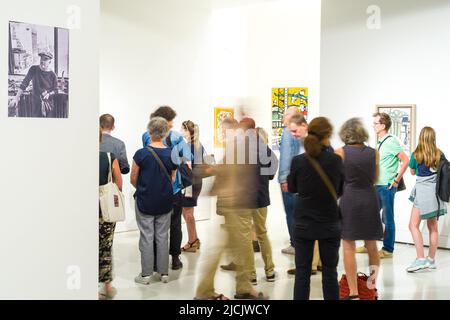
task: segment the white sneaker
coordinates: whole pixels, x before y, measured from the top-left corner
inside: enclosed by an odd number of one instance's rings
[[[290,247],[287,247],[281,250],[282,253],[286,254],[295,255],[295,248],[292,246],[288,246]]]
[[[161,275],[161,282],[164,283],[168,283],[169,281],[169,276],[165,274]]]
[[[140,284],[147,285],[150,283],[151,276],[147,276],[143,277],[141,273],[139,275],[134,278],[135,282]]]
[[[428,268],[427,267],[427,261],[425,258],[421,258],[413,261],[413,263],[405,270],[408,272],[414,272]]]
[[[436,260],[429,257],[427,257],[426,260],[426,264],[427,268],[432,269],[436,269],[437,267],[435,261]]]

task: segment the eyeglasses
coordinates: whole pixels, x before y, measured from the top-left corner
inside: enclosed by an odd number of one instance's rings
[[[382,124],[379,122],[374,122],[373,124],[374,126],[377,125]]]

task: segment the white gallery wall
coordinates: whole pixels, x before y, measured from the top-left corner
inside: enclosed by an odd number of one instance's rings
[[[100,103],[100,113],[110,113],[116,118],[116,130],[112,133],[126,143],[128,158],[131,164],[134,153],[142,146],[141,136],[145,132],[149,117],[156,107],[162,105],[172,106],[178,113],[174,129],[179,130],[182,121],[190,119],[197,122],[201,129],[202,142],[207,150],[212,153],[212,129],[210,123],[213,116],[209,117],[210,92],[208,32],[210,9],[206,4],[210,1],[161,1],[133,0],[132,6],[121,0],[101,0]],[[117,231],[137,229],[135,221],[133,191],[128,175],[124,175],[124,193],[127,204],[127,221],[117,224]],[[201,207],[209,212],[210,202],[209,197]],[[197,212],[197,217],[203,213]]]
[[[3,149],[0,164],[3,172],[2,183],[0,249],[0,299],[97,299],[98,263],[98,105],[98,38],[99,2],[95,0],[16,0],[7,2],[2,0],[0,15],[0,88],[0,100],[3,106],[0,115],[0,133]],[[69,119],[8,118],[7,106],[8,64],[8,24],[10,20],[43,25],[75,28],[70,31],[70,62]]]
[[[199,124],[201,140],[208,152],[216,154],[216,159],[220,159],[221,149],[214,149],[214,107],[234,107],[236,111],[243,109],[256,120],[257,125],[271,132],[271,87],[307,86],[309,90],[311,117],[318,115],[320,62],[320,0],[261,0],[241,1],[173,0],[163,1],[133,0],[132,7],[120,0],[101,0],[100,113],[112,113],[116,119],[116,129],[112,134],[125,141],[130,162],[136,150],[142,147],[141,136],[145,129],[150,114],[157,106],[166,104],[175,108],[178,114],[175,129],[179,129],[182,121],[189,119]],[[132,196],[134,189],[129,183],[129,175],[125,175],[124,191],[127,201],[127,220],[116,227],[118,231],[136,229]],[[216,212],[213,199],[203,195],[195,214],[197,219],[206,219]],[[206,193],[210,181],[207,181],[202,192]]]
[[[321,76],[321,113],[331,118],[337,129],[346,120],[352,117],[362,117],[372,135],[370,141],[373,147],[375,140],[372,130],[372,115],[377,104],[417,104],[417,139],[421,129],[425,126],[432,126],[437,132],[437,144],[448,156],[450,152],[450,142],[448,138],[448,85],[450,81],[450,2],[446,0],[322,0]],[[397,194],[395,208],[397,232],[397,241],[412,242],[408,226],[411,208],[408,197],[415,180],[407,171],[405,180],[408,189]],[[440,219],[440,246],[450,247],[450,217],[445,217]],[[377,9],[380,14],[379,29],[376,28]],[[338,146],[342,143],[335,138],[333,145]]]

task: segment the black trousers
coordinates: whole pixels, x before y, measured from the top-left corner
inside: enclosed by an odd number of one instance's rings
[[[181,254],[182,232],[181,222],[182,208],[182,196],[181,191],[174,196],[174,200],[173,209],[171,217],[171,223],[169,233],[170,233],[169,240],[169,254],[173,256],[178,256]],[[154,242],[154,271],[161,272],[157,268],[156,242]]]
[[[319,239],[319,246],[320,256],[322,263],[322,285],[324,300],[339,300],[339,289],[337,268],[339,257],[340,239],[338,236],[333,238]],[[296,272],[294,290],[294,300],[309,300],[310,292],[310,288],[311,266],[313,257],[314,245],[315,240],[300,238],[295,238],[295,252]]]
[[[182,196],[181,191],[174,196],[174,200],[173,211],[171,216],[170,235],[169,246],[170,246],[169,250],[169,254],[173,256],[177,256],[181,254],[182,234],[181,215],[182,217]]]

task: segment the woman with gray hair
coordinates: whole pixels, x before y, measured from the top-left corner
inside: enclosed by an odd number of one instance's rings
[[[171,215],[173,208],[173,196],[172,183],[175,179],[177,166],[171,160],[171,149],[162,144],[170,130],[167,120],[161,117],[153,117],[148,124],[148,131],[151,137],[150,145],[137,151],[134,155],[130,179],[132,185],[137,189],[134,195],[135,203],[136,220],[140,231],[139,249],[141,253],[141,273],[135,278],[135,282],[142,284],[149,284],[154,270],[160,274],[162,282],[168,283],[169,253],[169,232]],[[154,269],[155,249],[156,247],[156,271]]]
[[[342,233],[344,257],[344,266],[349,287],[349,296],[340,298],[355,300],[359,300],[357,281],[356,249],[355,240],[364,240],[369,256],[370,273],[374,288],[377,273],[380,263],[376,241],[383,239],[383,230],[379,212],[380,212],[379,202],[374,185],[378,175],[378,155],[375,149],[367,146],[368,134],[360,119],[352,118],[344,123],[339,133],[341,139],[346,145],[335,152],[343,159],[345,179],[343,195],[340,200],[340,205],[342,216]]]

